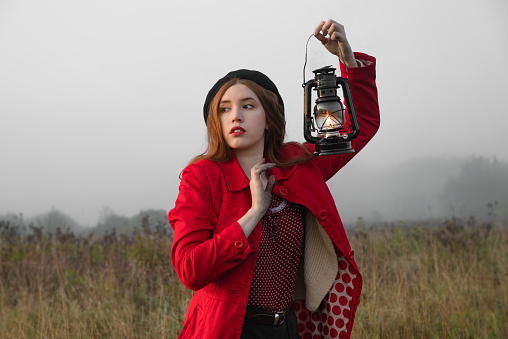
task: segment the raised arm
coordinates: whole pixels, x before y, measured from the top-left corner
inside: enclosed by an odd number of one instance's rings
[[[372,138],[378,130],[380,123],[380,119],[376,81],[376,58],[362,53],[353,53],[345,33],[344,26],[331,19],[326,22],[321,22],[315,29],[314,34],[317,39],[321,41],[324,47],[331,53],[335,55],[339,58],[341,73],[343,77],[346,77],[346,64],[347,66],[347,76],[350,81],[350,86],[360,128],[360,134],[356,139],[352,140],[352,146],[355,152],[341,155],[319,156],[312,159],[319,167],[326,181],[330,179],[335,173],[352,159]],[[312,151],[314,151],[314,145],[305,144]]]

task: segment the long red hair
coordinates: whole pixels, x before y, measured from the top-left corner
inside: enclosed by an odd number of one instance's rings
[[[296,164],[305,162],[312,157],[312,153],[304,146],[296,142],[283,143],[286,134],[285,127],[285,120],[283,112],[283,108],[279,103],[276,95],[272,92],[262,87],[251,80],[234,78],[230,80],[223,85],[211,101],[207,121],[207,132],[208,146],[205,152],[193,158],[189,163],[189,165],[201,160],[206,159],[219,162],[225,162],[230,160],[234,156],[234,151],[228,146],[223,137],[219,117],[219,107],[221,99],[227,90],[232,86],[236,84],[243,84],[253,91],[259,99],[266,115],[266,127],[264,141],[264,149],[266,161],[275,163],[279,167],[289,167]],[[292,144],[297,151],[291,152],[294,156],[283,160],[279,155],[283,145]]]

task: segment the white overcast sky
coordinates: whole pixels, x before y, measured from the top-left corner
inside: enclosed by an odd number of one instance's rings
[[[232,69],[245,68],[262,70],[276,83],[285,101],[289,140],[302,141],[303,102],[302,73],[306,40],[320,20],[332,18],[344,24],[352,48],[377,57],[377,74],[382,123],[379,133],[350,166],[388,169],[412,158],[435,155],[456,156],[482,155],[507,161],[508,91],[508,3],[503,0],[420,0],[346,1],[336,0],[246,1],[90,0],[84,1],[56,0],[37,1],[0,0],[0,213],[21,212],[27,217],[57,208],[85,225],[95,225],[103,206],[130,217],[141,209],[171,209],[177,194],[179,173],[191,157],[203,151],[205,139],[202,105],[207,92],[217,79]],[[313,69],[337,62],[316,40],[310,40],[307,78]]]

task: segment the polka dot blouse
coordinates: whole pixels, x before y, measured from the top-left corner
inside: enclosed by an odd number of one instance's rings
[[[248,305],[269,312],[277,312],[285,309],[291,303],[297,273],[304,233],[301,205],[291,203],[272,192],[270,207],[261,221],[261,241],[248,300]]]

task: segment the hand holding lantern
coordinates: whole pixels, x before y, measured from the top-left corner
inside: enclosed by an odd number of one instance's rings
[[[313,34],[331,54],[333,54],[337,56],[343,64],[349,67],[356,67],[357,63],[354,54],[346,36],[345,29],[343,25],[331,19],[320,22],[316,27]]]

